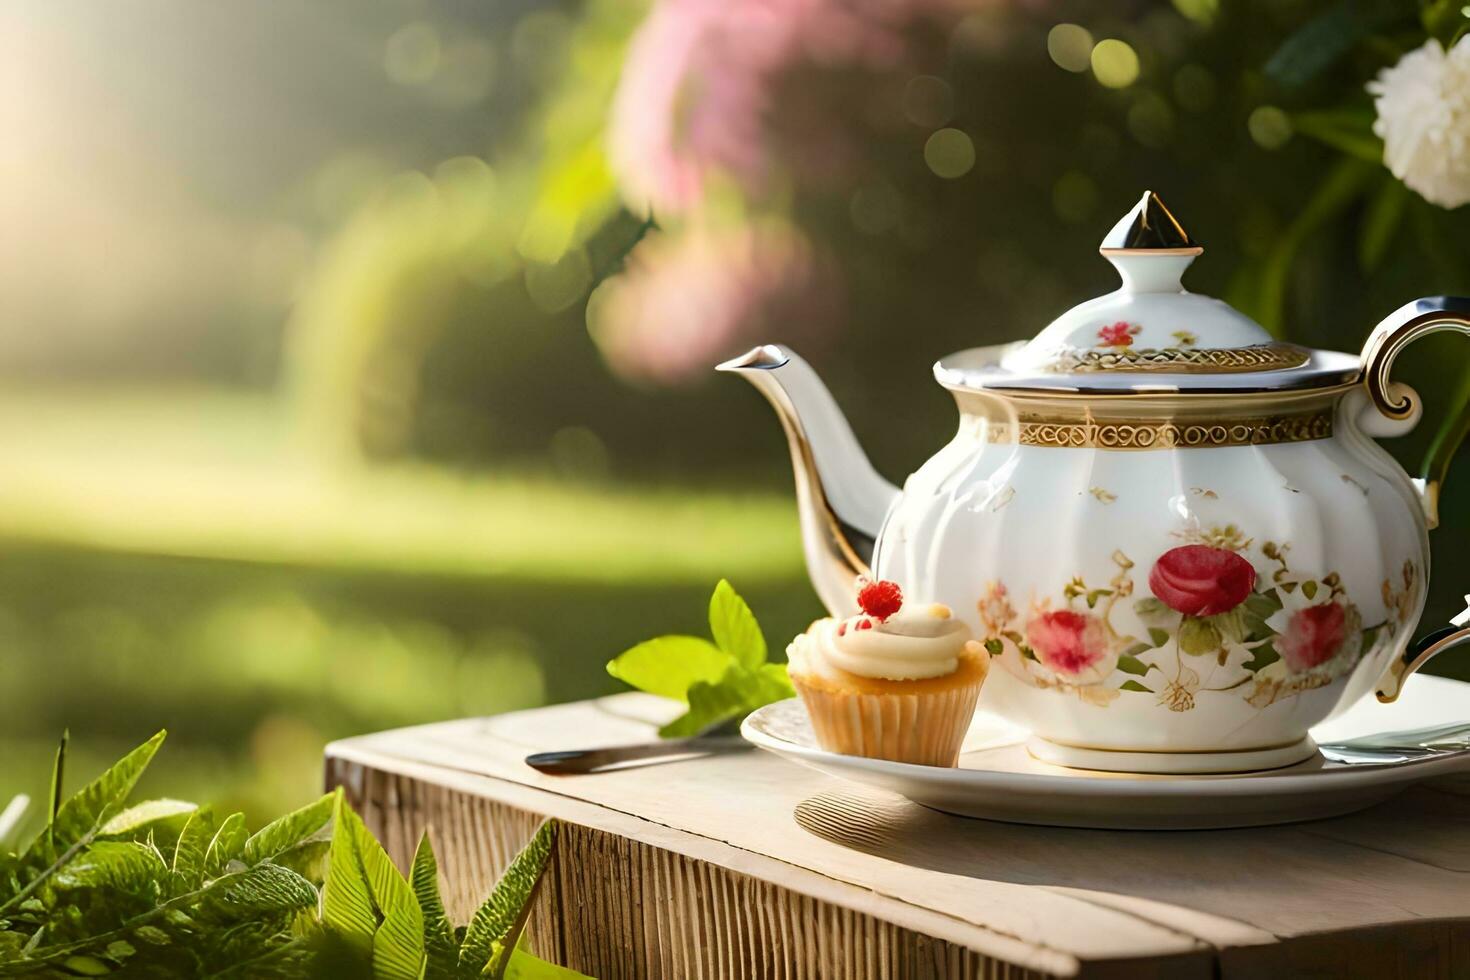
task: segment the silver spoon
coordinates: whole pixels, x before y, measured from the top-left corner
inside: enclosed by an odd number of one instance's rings
[[[1367,764],[1387,765],[1419,760],[1434,756],[1470,751],[1470,723],[1457,723],[1430,728],[1381,733],[1335,743],[1323,744],[1318,747],[1323,757],[1333,762],[1362,765]]]
[[[738,734],[741,717],[715,722],[692,737],[607,747],[548,751],[527,755],[525,763],[546,775],[582,775],[652,765],[692,758],[741,751],[752,747]]]

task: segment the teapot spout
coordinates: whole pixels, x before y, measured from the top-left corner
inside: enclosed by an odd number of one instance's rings
[[[855,577],[869,574],[875,543],[888,511],[901,491],[877,474],[826,386],[808,364],[787,347],[766,344],[717,366],[717,370],[741,374],[765,396],[777,413],[787,438],[793,464],[804,551],[811,581],[822,602],[834,616],[847,616],[856,613],[853,584]]]

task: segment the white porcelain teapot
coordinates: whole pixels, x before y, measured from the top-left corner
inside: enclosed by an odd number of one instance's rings
[[[1377,325],[1360,357],[1287,345],[1223,302],[1183,290],[1180,277],[1201,250],[1154,194],[1147,195],[1106,237],[1100,250],[1123,277],[1120,289],[1069,310],[1029,342],[958,352],[937,362],[934,375],[956,398],[961,418],[956,436],[897,489],[875,472],[827,390],[806,363],[785,347],[763,346],[720,366],[752,381],[775,407],[791,444],[806,557],[817,593],[835,615],[852,615],[853,578],[863,574],[896,581],[914,598],[947,604],[982,637],[994,660],[981,705],[1033,730],[1032,754],[1063,765],[1131,772],[1227,772],[1291,765],[1315,754],[1307,729],[1371,691],[1393,701],[1404,679],[1432,655],[1470,638],[1470,628],[1450,627],[1409,643],[1424,604],[1438,488],[1453,445],[1439,454],[1438,472],[1412,480],[1373,439],[1405,434],[1420,420],[1418,394],[1388,378],[1396,355],[1415,338],[1442,328],[1470,333],[1470,299],[1441,297],[1412,301]]]

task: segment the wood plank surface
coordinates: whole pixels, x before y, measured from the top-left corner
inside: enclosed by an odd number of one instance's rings
[[[366,736],[328,746],[328,782],[344,785],[396,859],[406,864],[423,826],[431,825],[444,862],[451,912],[462,921],[542,814],[570,824],[558,853],[556,887],[543,894],[533,929],[538,950],[595,976],[742,977],[1317,976],[1470,977],[1470,780],[1425,785],[1363,814],[1297,826],[1202,832],[1110,832],[1016,826],[952,817],[758,753],[745,752],[583,777],[546,777],[522,763],[530,751],[646,740],[669,708],[657,699],[624,696]]]

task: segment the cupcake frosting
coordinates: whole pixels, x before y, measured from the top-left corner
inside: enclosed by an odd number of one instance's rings
[[[953,674],[968,643],[973,642],[971,631],[964,623],[953,618],[946,606],[909,607],[883,620],[864,614],[844,620],[820,619],[789,645],[787,655],[793,669],[799,672],[831,676],[832,668],[862,677],[891,680],[920,680]]]

